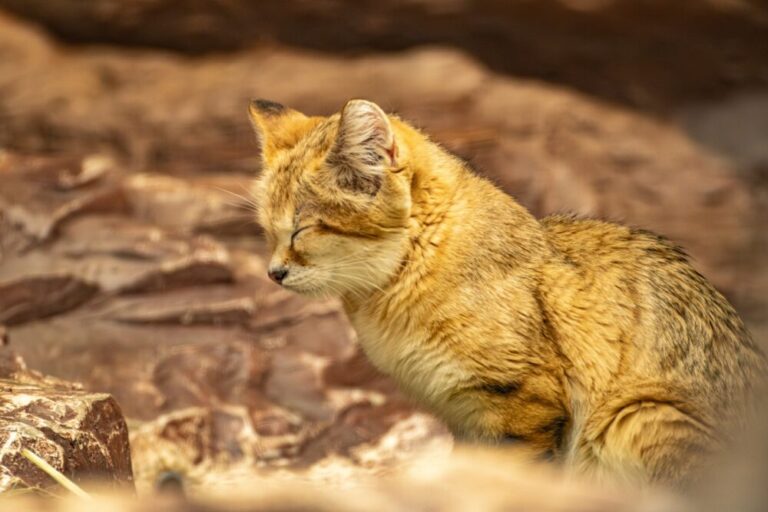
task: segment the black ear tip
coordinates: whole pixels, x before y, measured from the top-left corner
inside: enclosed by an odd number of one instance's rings
[[[262,99],[250,99],[250,109],[261,113],[265,115],[277,115],[282,113],[286,110],[285,106],[279,103],[268,100]]]

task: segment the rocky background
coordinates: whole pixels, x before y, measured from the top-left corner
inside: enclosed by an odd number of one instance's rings
[[[118,489],[134,481],[141,494],[179,475],[188,489],[208,489],[258,474],[344,485],[354,478],[388,474],[413,459],[443,460],[452,442],[437,421],[414,409],[362,357],[337,303],[304,301],[271,284],[265,277],[263,241],[253,219],[248,187],[259,166],[246,114],[248,98],[267,97],[314,115],[336,112],[349,97],[366,97],[411,120],[540,215],[565,211],[614,219],[658,231],[687,247],[697,266],[733,301],[764,348],[768,341],[768,6],[757,0],[515,0],[265,1],[227,0],[0,0],[0,333],[0,487],[56,486],[17,453],[25,445],[77,482],[99,479]]]

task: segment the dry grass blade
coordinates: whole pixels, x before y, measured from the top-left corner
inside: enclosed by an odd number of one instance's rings
[[[6,500],[7,499],[13,500],[15,498],[30,496],[36,496],[43,495],[51,498],[62,499],[62,496],[47,489],[39,487],[32,487],[21,484],[18,484],[0,493],[0,499]]]
[[[80,498],[91,500],[92,498],[90,495],[43,459],[26,448],[22,448],[21,453],[22,455],[62,486]]]

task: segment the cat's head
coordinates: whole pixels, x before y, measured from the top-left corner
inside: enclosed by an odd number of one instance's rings
[[[253,100],[248,109],[262,154],[262,172],[255,188],[258,219],[264,230],[271,252],[268,270],[271,278],[288,289],[311,296],[363,296],[386,285],[400,267],[408,242],[408,224],[411,206],[409,174],[404,163],[405,156],[396,125],[399,121],[386,115],[375,103],[362,100],[349,100],[340,113],[327,117],[309,117],[295,110],[265,100]]]

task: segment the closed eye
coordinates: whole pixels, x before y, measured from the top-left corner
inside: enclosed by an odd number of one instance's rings
[[[317,227],[317,225],[313,224],[311,225],[307,225],[299,228],[294,231],[291,236],[291,244],[293,244],[300,233],[304,232],[309,229]]]

